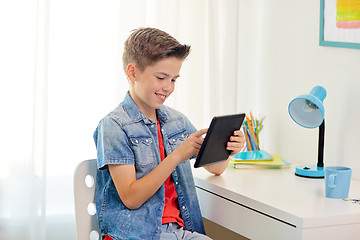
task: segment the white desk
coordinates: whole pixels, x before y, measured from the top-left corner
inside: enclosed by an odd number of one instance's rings
[[[360,204],[356,204],[337,199],[325,198],[325,192],[324,179],[311,179],[294,176],[294,163],[291,169],[269,169],[265,170],[255,169],[243,170],[230,167],[220,176],[211,175],[203,168],[193,169],[194,177],[202,213],[204,217],[237,233],[251,239],[278,240],[322,239],[326,240],[335,239],[360,240]],[[360,182],[352,180],[349,197],[360,198]]]

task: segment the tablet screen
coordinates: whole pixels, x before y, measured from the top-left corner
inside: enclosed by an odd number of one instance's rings
[[[227,143],[229,140],[230,136],[232,136],[234,131],[239,130],[241,127],[245,117],[244,113],[240,114],[219,116],[214,117],[212,120],[202,145],[200,149],[194,165],[195,168],[201,167],[210,164],[228,159],[230,152],[226,148]]]

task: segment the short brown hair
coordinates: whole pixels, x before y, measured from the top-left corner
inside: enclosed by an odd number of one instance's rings
[[[189,55],[190,51],[190,46],[181,44],[173,37],[167,33],[158,29],[154,28],[138,28],[140,29],[133,30],[132,33],[125,42],[124,46],[123,61],[123,65],[125,72],[128,64],[134,61],[142,72],[146,67],[151,65],[164,58],[171,57],[175,57],[183,60]]]

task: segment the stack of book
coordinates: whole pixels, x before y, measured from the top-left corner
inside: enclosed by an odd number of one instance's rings
[[[264,151],[248,151],[244,152],[240,152],[236,155],[231,157],[230,164],[232,164],[235,168],[240,169],[272,169],[289,168],[291,164],[280,157],[280,155],[276,154],[269,154]]]

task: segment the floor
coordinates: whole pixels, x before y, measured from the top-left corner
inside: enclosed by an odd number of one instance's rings
[[[206,235],[215,240],[249,240],[249,239],[238,234],[226,228],[211,221],[204,218],[203,219],[204,225],[205,227]]]

